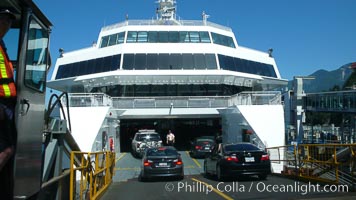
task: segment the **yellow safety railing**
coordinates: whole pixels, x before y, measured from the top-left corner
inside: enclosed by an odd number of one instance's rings
[[[322,182],[351,185],[355,187],[356,181],[356,144],[301,144],[297,145],[292,145],[266,148],[269,154],[272,163],[283,164],[283,171],[280,172],[285,175],[291,175],[300,177],[309,180],[314,180]]]
[[[354,185],[356,180],[356,144],[300,144],[298,147],[299,169],[299,176],[302,177],[319,181],[342,184]]]
[[[93,200],[97,199],[102,195],[112,182],[112,178],[114,174],[115,158],[115,153],[109,151],[103,152],[99,152],[89,153],[73,151],[71,154],[70,162],[71,166],[70,171],[70,200],[77,199],[88,199]]]

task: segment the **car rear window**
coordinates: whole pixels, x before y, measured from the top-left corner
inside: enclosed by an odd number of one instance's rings
[[[195,141],[200,142],[214,142],[214,140],[210,139],[198,139]]]
[[[260,149],[256,146],[252,144],[234,144],[232,145],[226,145],[224,148],[225,151],[245,151],[258,150],[262,150]]]
[[[139,134],[138,136],[137,134],[137,139],[135,140],[139,141],[150,140],[156,141],[161,140],[160,136],[157,134]]]
[[[176,150],[167,148],[155,148],[153,149],[149,149],[147,152],[147,156],[173,156],[178,155],[178,152]]]

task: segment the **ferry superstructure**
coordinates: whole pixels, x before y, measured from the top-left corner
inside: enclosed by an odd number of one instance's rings
[[[120,23],[102,27],[97,42],[90,47],[70,52],[63,52],[57,61],[48,87],[70,93],[71,118],[74,124],[72,133],[84,150],[99,150],[110,145],[105,141],[108,137],[114,139],[118,151],[129,151],[130,137],[139,129],[145,128],[156,129],[164,137],[170,128],[174,131],[181,148],[186,148],[190,139],[200,135],[215,135],[221,133],[226,136],[226,142],[243,141],[247,140],[276,146],[284,144],[284,123],[283,110],[277,90],[286,86],[288,80],[282,79],[271,51],[264,52],[239,46],[231,28],[207,21],[208,15],[203,12],[201,20],[176,20],[176,2],[172,0],[159,0],[155,19],[147,20],[126,20]],[[275,143],[270,134],[279,139]]]

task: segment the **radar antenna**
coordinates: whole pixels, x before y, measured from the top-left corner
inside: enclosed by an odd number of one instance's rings
[[[174,0],[159,0],[155,3],[158,3],[158,7],[156,11],[158,21],[159,20],[176,20],[176,1]]]

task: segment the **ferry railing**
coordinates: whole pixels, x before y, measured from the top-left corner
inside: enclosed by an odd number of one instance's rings
[[[125,21],[104,27],[100,30],[102,31],[106,31],[126,26],[137,26],[162,25],[167,25],[168,22],[170,26],[171,25],[174,26],[174,25],[179,26],[183,26],[181,25],[188,26],[209,26],[220,29],[232,32],[232,29],[228,27],[211,22],[207,21],[205,24],[202,20],[178,20],[172,21],[152,20],[127,20]]]
[[[252,92],[242,92],[232,96],[231,97],[230,107],[232,105],[282,105],[281,92],[277,91],[270,91],[256,92],[250,91]]]
[[[299,176],[302,177],[319,181],[335,183],[340,184],[345,184],[352,185],[355,189],[356,179],[356,144],[300,144],[298,148],[298,156],[300,160],[300,165]]]
[[[73,151],[71,153],[70,162],[71,166],[70,171],[70,200],[77,199],[89,199],[93,200],[98,199],[103,195],[111,183],[115,170],[114,171],[115,161],[115,153],[110,151],[102,152],[87,153],[85,152]],[[76,166],[74,161],[77,156],[81,158],[79,166]],[[79,184],[77,184],[77,177],[79,180]]]
[[[129,109],[142,108],[168,108],[172,107],[177,108],[212,108],[227,107],[229,106],[228,101],[230,97],[226,96],[214,97],[202,97],[196,96],[198,97],[113,97],[112,100],[114,108],[125,108]]]
[[[298,146],[294,145],[275,147],[270,147],[266,148],[270,156],[271,162],[279,164],[283,162],[283,169],[282,174],[288,176],[293,176],[307,180],[311,180],[326,183],[331,183],[343,185],[347,185],[350,189],[355,190],[356,188],[356,144],[299,144]]]
[[[112,106],[112,99],[109,95],[102,93],[70,93],[69,96],[69,107],[86,107],[105,106]],[[66,106],[68,106],[65,100],[63,98],[62,100],[62,104]]]
[[[85,107],[106,106],[110,106],[114,108],[128,109],[147,108],[168,108],[172,107],[177,108],[223,108],[236,105],[281,105],[281,92],[243,92],[236,95],[230,96],[183,96],[161,97],[111,97],[103,93],[73,93],[69,94],[69,107]],[[62,101],[63,105],[66,105],[66,101]]]

